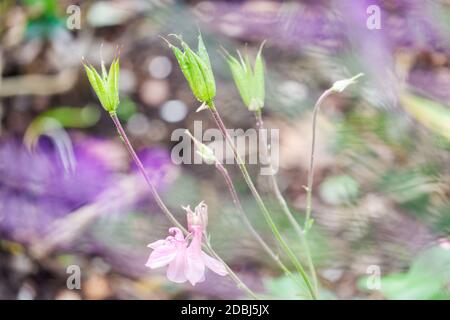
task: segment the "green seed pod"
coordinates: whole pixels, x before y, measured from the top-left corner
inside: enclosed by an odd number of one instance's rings
[[[118,88],[119,70],[119,58],[115,58],[112,63],[110,67],[108,74],[102,60],[101,68],[102,72],[102,76],[98,73],[92,65],[88,65],[83,62],[86,73],[90,83],[98,98],[103,108],[107,111],[111,113],[115,113],[119,104],[119,92]]]
[[[260,110],[264,107],[265,93],[264,65],[262,55],[263,42],[260,47],[258,54],[257,54],[253,68],[251,67],[248,55],[243,58],[238,50],[239,60],[232,56],[225,50],[225,57],[230,69],[236,86],[244,103],[250,111],[256,112]]]
[[[212,103],[216,93],[216,89],[215,82],[208,54],[203,41],[201,35],[198,36],[198,50],[196,54],[180,37],[175,35],[181,42],[183,51],[166,40],[169,46],[172,50],[189,85],[195,97],[201,102],[207,105],[213,104]]]

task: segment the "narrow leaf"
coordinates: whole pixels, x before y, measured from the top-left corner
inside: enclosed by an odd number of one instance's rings
[[[248,79],[245,69],[245,66],[240,63],[236,58],[230,56],[227,61],[229,65],[235,84],[238,90],[245,105],[249,107],[250,101],[250,95]]]
[[[112,63],[110,67],[108,77],[107,76],[108,92],[110,97],[111,107],[114,109],[116,109],[119,103],[118,81],[119,77],[119,60],[115,59]]]
[[[198,39],[198,55],[206,65],[209,69],[213,69],[211,67],[210,59],[203,41],[201,34],[199,34]]]
[[[258,100],[258,103],[261,103],[260,107],[261,109],[264,105],[265,95],[265,89],[264,66],[264,62],[262,56],[262,50],[264,43],[264,41],[260,48],[255,61],[254,70],[254,76],[253,74],[254,79],[253,83],[254,93],[254,98]]]

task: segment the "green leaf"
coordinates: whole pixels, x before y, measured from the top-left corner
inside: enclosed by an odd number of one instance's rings
[[[103,59],[101,62],[101,69],[102,75],[102,79],[107,79],[107,75],[108,77],[105,65]]]
[[[257,99],[260,104],[259,108],[262,108],[264,104],[265,96],[265,89],[264,68],[264,64],[262,56],[262,50],[264,43],[264,41],[260,48],[255,61],[254,70],[254,89],[255,99]]]
[[[248,106],[250,103],[250,93],[248,83],[248,79],[245,67],[245,65],[242,65],[237,59],[230,55],[228,55],[227,60],[229,66],[232,74],[233,79],[241,97],[245,105]]]
[[[104,110],[110,111],[109,99],[108,98],[105,84],[103,80],[93,66],[90,66],[88,74],[88,77],[91,84],[100,101],[101,105],[106,109]]]
[[[178,47],[171,45],[170,46],[178,62],[180,67],[190,86],[191,86],[192,82],[191,71],[188,64],[185,54]]]
[[[388,299],[401,300],[406,300],[445,299],[450,297],[450,292],[445,288],[450,282],[450,250],[436,246],[429,249],[418,255],[413,262],[408,272],[394,273],[381,277],[380,289],[381,293]],[[358,280],[358,286],[363,290],[367,290],[366,285],[368,277],[363,277]]]
[[[319,187],[319,191],[320,195],[325,202],[332,205],[347,205],[352,203],[358,198],[360,189],[359,183],[355,179],[350,176],[346,175],[336,175],[328,177],[321,183]]]
[[[417,121],[430,130],[450,140],[450,109],[447,107],[437,102],[406,92],[400,95],[400,101],[404,110],[414,117]]]
[[[110,67],[109,73],[107,78],[108,88],[108,92],[111,102],[113,108],[117,108],[119,104],[119,87],[118,89],[119,73],[120,68],[119,65],[119,59],[114,59]]]
[[[442,285],[441,278],[430,276],[405,274],[393,274],[382,278],[381,282],[381,286],[383,294],[387,299],[404,300],[421,300],[430,299],[441,289]]]
[[[299,291],[298,286],[290,278],[286,276],[281,277],[264,279],[263,283],[265,288],[268,295],[267,299],[300,300],[307,300],[308,295],[305,287],[304,291]]]
[[[191,74],[193,83],[193,90],[195,95],[199,101],[205,102],[209,102],[213,97],[208,89],[210,82],[207,77],[208,75],[206,71],[207,66],[198,55],[194,52],[186,45],[185,52],[191,70]]]
[[[213,100],[214,97],[216,92],[215,83],[214,77],[212,71],[208,68],[206,63],[196,54],[193,55],[198,65],[200,72],[201,78],[203,78],[203,82],[205,91],[204,94],[204,98],[200,100],[208,103]]]
[[[201,34],[199,34],[198,39],[198,55],[206,65],[209,70],[213,70],[212,69],[208,53],[204,44]]]
[[[185,52],[186,59],[190,72],[192,84],[191,85],[191,89],[196,97],[200,101],[204,101],[208,100],[206,83],[205,82],[204,77],[201,71],[201,64],[197,63],[202,59],[196,59],[197,55],[188,47],[186,47]]]
[[[89,66],[85,65],[84,66],[89,82],[97,96],[100,92],[99,85],[97,82],[96,71],[91,69]]]

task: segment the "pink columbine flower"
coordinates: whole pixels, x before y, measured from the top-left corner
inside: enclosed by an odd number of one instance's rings
[[[202,201],[195,209],[194,213],[189,206],[184,208],[187,213],[188,229],[189,233],[185,238],[182,232],[179,228],[173,227],[169,229],[169,236],[163,240],[158,240],[148,245],[153,250],[146,264],[146,266],[152,269],[163,267],[168,265],[167,276],[169,280],[178,283],[183,283],[187,281],[194,285],[205,280],[205,267],[222,276],[228,275],[222,262],[206,254],[201,248],[202,242],[202,238],[205,233],[207,224],[207,205]]]

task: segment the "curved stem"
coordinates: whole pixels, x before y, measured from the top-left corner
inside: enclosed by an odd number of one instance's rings
[[[263,139],[262,144],[262,149],[263,155],[269,166],[270,174],[269,176],[271,187],[283,211],[287,217],[289,221],[294,228],[301,241],[306,258],[309,270],[311,274],[313,282],[316,295],[318,295],[318,285],[317,276],[314,265],[312,259],[310,249],[304,232],[290,210],[288,205],[279,188],[274,171],[270,155],[268,153],[268,145],[265,134],[262,134],[261,137]],[[263,121],[261,112],[259,109],[255,114],[258,130],[265,130],[264,122]]]
[[[310,294],[313,299],[317,299],[312,285],[305,271],[295,255],[281,235],[263,201],[256,188],[250,176],[242,159],[237,151],[233,141],[226,128],[217,110],[212,102],[208,105],[215,122],[222,134],[222,135],[230,147],[237,162],[240,170],[263,215],[272,232],[276,239],[291,261],[305,283]]]
[[[308,179],[306,191],[307,191],[306,208],[306,212],[305,227],[308,224],[311,216],[312,202],[312,189],[314,174],[314,163],[315,151],[316,129],[317,115],[321,105],[326,98],[333,92],[331,89],[326,89],[328,90],[324,91],[317,101],[314,107],[313,111],[312,132],[312,136],[310,158],[310,163],[308,173]]]
[[[254,228],[248,218],[245,212],[239,199],[231,178],[228,173],[226,169],[220,162],[216,162],[215,166],[225,179],[228,188],[232,198],[237,210],[248,229],[253,236],[257,241],[263,248],[267,253],[277,264],[281,268],[285,274],[291,278],[295,282],[299,283],[290,270],[286,267],[278,256],[272,250],[269,246],[262,238],[259,234]]]
[[[157,204],[163,212],[169,219],[172,223],[182,230],[186,235],[188,232],[183,226],[175,217],[170,211],[164,203],[162,199],[159,195],[153,183],[147,173],[141,161],[137,155],[131,143],[128,138],[126,133],[121,124],[115,112],[111,112],[110,115],[111,118],[118,131],[119,136],[123,141],[125,145],[127,150],[143,176],[146,182],[149,187],[154,198]],[[203,246],[207,249],[208,253],[212,254],[215,258],[221,261],[227,270],[230,276],[239,288],[246,292],[250,297],[257,299],[257,297],[255,293],[243,283],[240,279],[232,270],[218,255],[212,248],[209,243],[205,243]]]
[[[179,223],[175,217],[170,211],[164,203],[162,199],[159,195],[153,183],[147,173],[141,161],[137,155],[128,138],[125,131],[122,126],[116,114],[117,113],[110,113],[111,118],[118,131],[119,136],[123,141],[127,150],[141,173],[150,189],[153,196],[157,204],[172,223],[182,230],[185,234],[187,231],[180,222]]]

